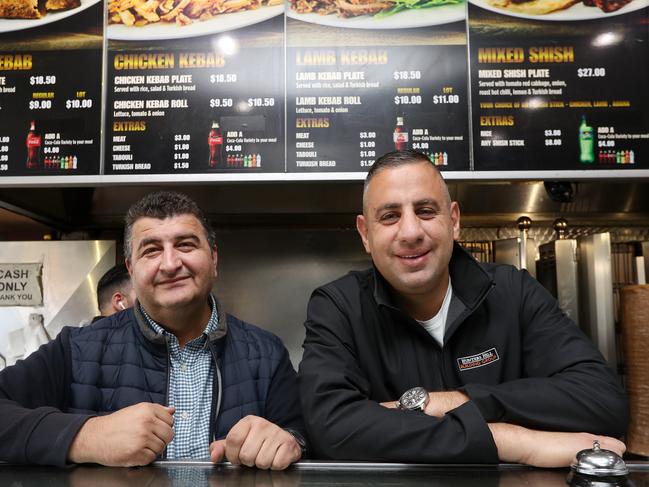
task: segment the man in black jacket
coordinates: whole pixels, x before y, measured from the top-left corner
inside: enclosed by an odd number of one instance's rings
[[[303,359],[298,372],[302,403],[314,455],[334,459],[435,463],[473,463],[518,462],[543,467],[567,466],[579,450],[592,447],[595,438],[606,448],[623,454],[625,445],[612,437],[625,434],[628,418],[626,398],[617,379],[598,351],[559,308],[555,300],[529,274],[509,266],[479,264],[454,242],[459,237],[460,215],[458,204],[452,201],[440,173],[425,155],[412,151],[388,153],[376,162],[367,175],[363,199],[363,215],[357,216],[357,230],[375,266],[371,270],[351,273],[314,291],[308,307]]]
[[[94,463],[115,466],[145,465],[158,458],[208,458],[262,468],[283,469],[301,457],[304,444],[296,378],[286,350],[278,337],[226,314],[211,292],[217,273],[217,255],[214,232],[194,201],[179,193],[161,192],[149,194],[130,208],[126,218],[124,252],[138,300],[134,306],[83,328],[64,328],[57,338],[14,366],[0,372],[0,460],[37,464]]]

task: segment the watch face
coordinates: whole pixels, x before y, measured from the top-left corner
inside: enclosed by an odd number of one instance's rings
[[[400,400],[402,407],[409,410],[421,408],[425,403],[428,396],[426,390],[422,387],[415,387],[405,392],[402,396]]]

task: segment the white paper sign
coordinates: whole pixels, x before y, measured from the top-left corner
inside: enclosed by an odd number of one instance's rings
[[[37,306],[42,305],[43,300],[42,293],[42,263],[0,263],[0,306]]]

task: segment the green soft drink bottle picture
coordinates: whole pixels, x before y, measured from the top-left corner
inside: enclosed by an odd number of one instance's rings
[[[593,128],[587,124],[585,116],[582,116],[579,128],[579,136],[580,158],[580,163],[594,163],[594,145]]]

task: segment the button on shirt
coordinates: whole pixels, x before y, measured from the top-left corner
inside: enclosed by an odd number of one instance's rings
[[[174,437],[167,447],[167,458],[172,459],[193,458],[191,459],[209,458],[209,432],[214,372],[212,357],[208,344],[208,334],[218,329],[218,314],[214,298],[210,294],[211,315],[206,327],[201,336],[189,342],[181,349],[176,336],[166,330],[152,319],[140,305],[140,309],[154,332],[165,336],[168,348],[170,367],[168,390],[168,404],[176,408],[174,416]]]

